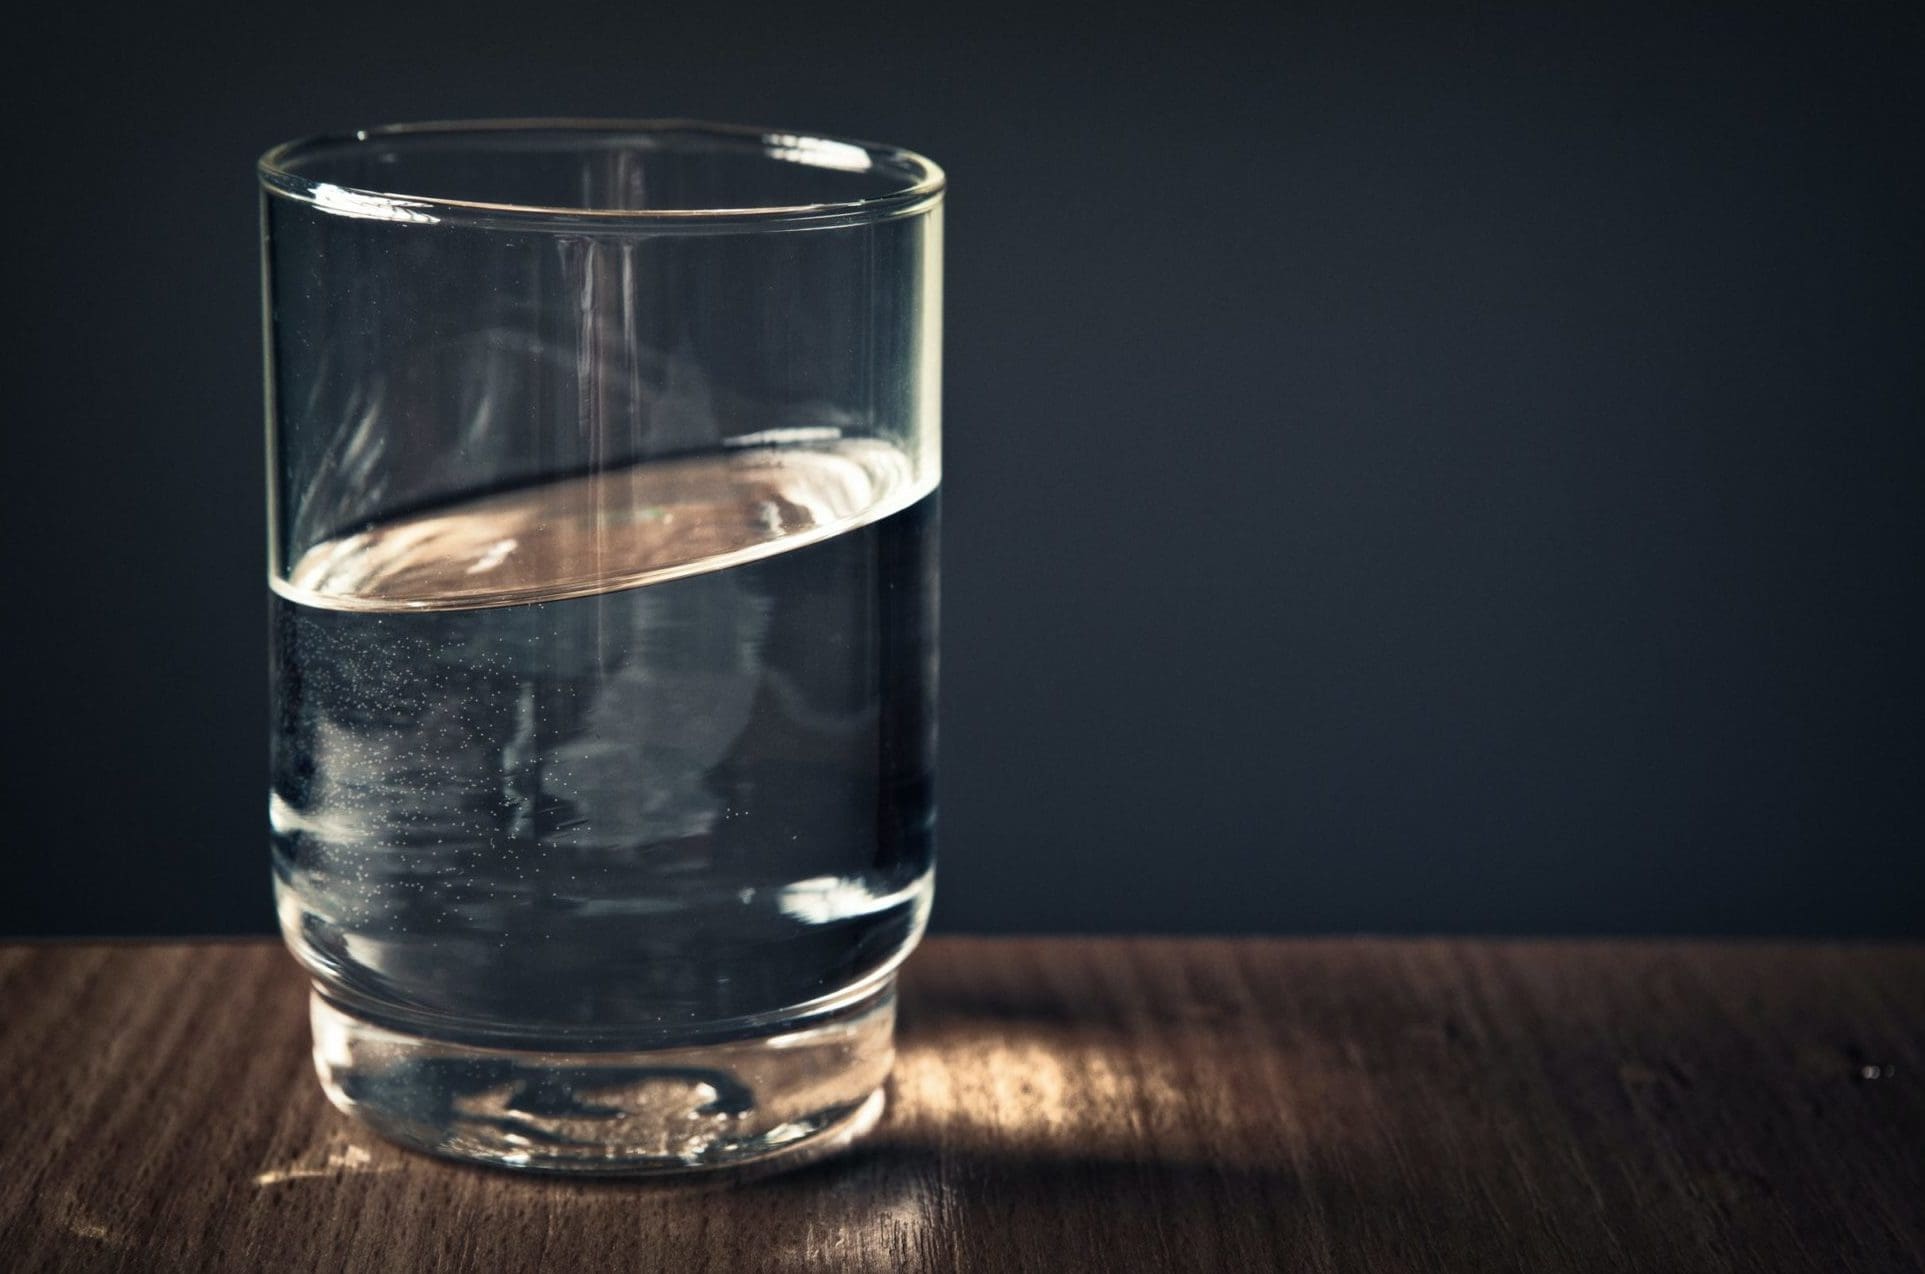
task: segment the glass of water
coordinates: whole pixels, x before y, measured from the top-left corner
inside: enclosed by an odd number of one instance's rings
[[[512,121],[388,127],[282,145],[261,159],[273,670],[271,838],[279,924],[311,978],[316,1067],[332,1101],[398,1141],[446,1155],[529,1169],[634,1172],[713,1167],[832,1149],[875,1122],[892,1056],[895,971],[924,928],[932,890],[942,172],[917,154],[862,142],[685,122]]]

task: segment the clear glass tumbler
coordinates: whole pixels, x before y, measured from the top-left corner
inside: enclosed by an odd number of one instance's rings
[[[718,1166],[837,1146],[875,1121],[892,1055],[895,971],[924,928],[932,887],[942,173],[916,154],[866,143],[686,122],[511,121],[390,127],[285,144],[261,159],[273,670],[271,834],[278,915],[288,944],[312,976],[316,1068],[332,1101],[394,1139],[441,1154],[537,1170],[644,1171]]]

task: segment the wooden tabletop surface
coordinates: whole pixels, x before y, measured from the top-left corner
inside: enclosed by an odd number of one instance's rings
[[[533,1179],[435,1161],[389,1146],[326,1106],[309,1068],[302,979],[279,948],[261,943],[0,946],[0,1267],[27,1270],[868,1270],[1103,1271],[1158,1270],[1870,1271],[1925,1267],[1925,947],[1339,940],[941,939],[927,942],[905,972],[901,1046],[884,1122],[844,1157],[757,1182],[699,1179],[687,1184]]]

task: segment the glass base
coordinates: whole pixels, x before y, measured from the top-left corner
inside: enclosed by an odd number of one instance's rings
[[[325,1091],[335,1105],[395,1141],[433,1154],[514,1169],[570,1173],[637,1174],[688,1172],[754,1165],[789,1168],[834,1152],[873,1126],[884,1108],[882,1087],[893,1061],[894,977],[852,1004],[752,1035],[699,1045],[629,1051],[559,1052],[434,1039],[360,1017],[316,990],[311,1001],[315,1064]]]

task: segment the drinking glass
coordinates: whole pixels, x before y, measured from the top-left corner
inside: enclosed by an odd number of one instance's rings
[[[529,1169],[638,1172],[713,1167],[834,1148],[875,1122],[892,1056],[895,972],[926,924],[933,862],[942,172],[923,157],[884,145],[691,122],[502,121],[385,127],[285,144],[261,159],[272,650],[271,842],[279,925],[309,975],[316,1069],[332,1102],[396,1140],[440,1154]]]

